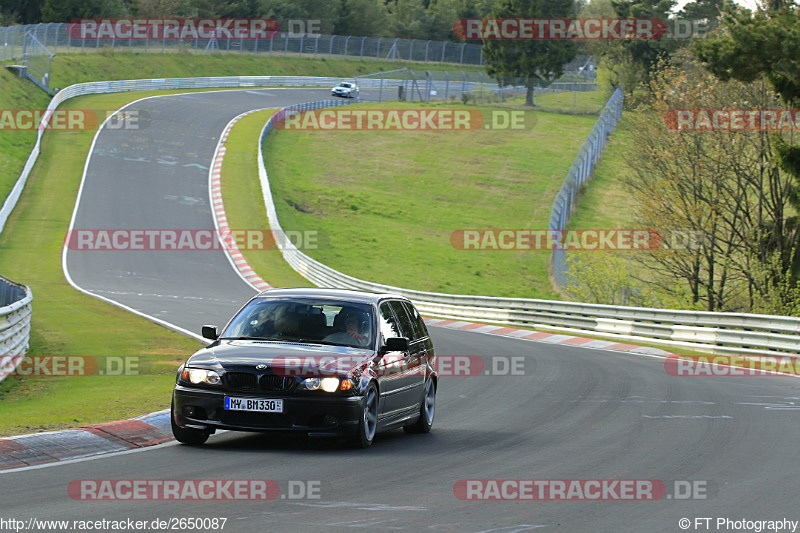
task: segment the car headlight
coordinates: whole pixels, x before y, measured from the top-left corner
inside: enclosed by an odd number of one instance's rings
[[[185,367],[181,373],[180,379],[184,382],[196,385],[202,384],[205,385],[220,385],[221,381],[220,375],[216,372],[211,370],[191,368]]]
[[[337,391],[340,387],[340,379],[335,377],[328,377],[322,378],[314,377],[305,379],[299,384],[299,388],[307,390],[322,390],[331,393]],[[342,384],[346,383],[350,385],[350,380],[345,379],[341,381]],[[342,387],[342,390],[349,390],[350,386]]]

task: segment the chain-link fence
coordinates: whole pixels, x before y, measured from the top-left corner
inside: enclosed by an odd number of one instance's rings
[[[396,100],[429,102],[433,100],[446,100],[462,99],[467,95],[477,96],[484,95],[500,96],[520,93],[524,94],[526,90],[523,79],[505,80],[506,85],[502,87],[498,85],[497,80],[480,71],[418,71],[405,68],[356,76],[353,81],[362,89],[370,88],[370,99],[374,98],[378,101]],[[536,93],[558,91],[592,91],[598,89],[598,84],[592,82],[557,81],[546,85],[542,84],[535,89]]]
[[[55,54],[36,38],[34,32],[27,32],[23,37],[23,45],[22,60],[23,74],[42,89],[49,93],[51,92],[49,85],[52,60]]]
[[[620,89],[616,89],[603,109],[600,116],[571,166],[563,183],[553,203],[549,225],[549,231],[561,232],[566,229],[571,214],[574,208],[581,187],[590,177],[593,169],[601,154],[610,133],[614,131],[616,125],[622,114],[623,94]],[[565,286],[569,278],[565,250],[555,248],[551,257],[552,272],[556,283],[560,286]]]
[[[159,52],[186,50],[195,50],[199,52],[228,52],[333,55],[386,59],[482,65],[482,45],[444,41],[428,41],[409,39],[351,36],[281,33],[270,39],[132,39],[75,38],[68,32],[66,22],[45,24],[13,26],[0,28],[0,61],[21,57],[24,35],[29,32],[46,47],[56,53],[92,52],[105,48],[112,48],[118,51]]]

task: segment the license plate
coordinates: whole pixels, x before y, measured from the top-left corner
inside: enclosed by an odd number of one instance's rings
[[[249,411],[273,413],[283,413],[283,400],[279,399],[254,399],[242,398],[224,397],[224,410],[230,410]]]

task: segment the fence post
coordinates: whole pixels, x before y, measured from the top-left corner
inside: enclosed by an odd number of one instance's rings
[[[360,55],[362,58],[364,55],[364,47],[365,41],[367,37],[363,37],[361,42],[361,46]]]

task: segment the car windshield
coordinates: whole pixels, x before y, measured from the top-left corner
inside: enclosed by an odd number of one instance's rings
[[[344,83],[340,83],[339,87],[350,88],[351,88],[351,85],[352,84],[343,82]]]
[[[364,348],[371,347],[374,343],[373,311],[370,305],[324,299],[316,300],[312,299],[256,298],[247,304],[234,318],[222,334],[221,338],[234,339],[249,339],[326,344]]]

